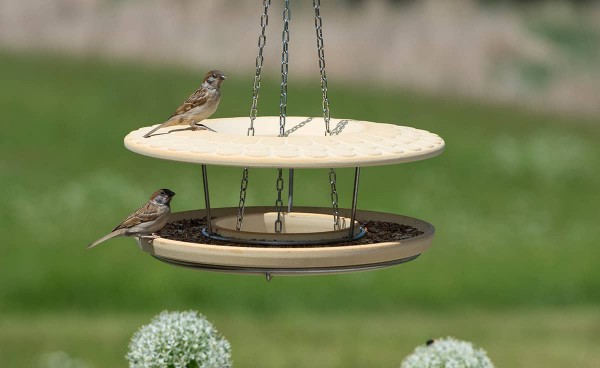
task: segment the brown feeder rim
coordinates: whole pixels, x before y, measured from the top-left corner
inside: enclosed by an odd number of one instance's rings
[[[158,238],[153,240],[141,239],[138,243],[141,249],[162,261],[179,266],[205,270],[232,273],[266,274],[268,279],[272,275],[326,274],[383,268],[407,262],[416,258],[430,247],[435,231],[433,225],[418,219],[401,215],[372,211],[358,210],[355,217],[359,221],[378,221],[409,225],[423,232],[423,234],[403,240],[368,244],[357,244],[336,246],[326,245],[321,247],[312,245],[307,247],[245,246],[238,244],[216,245],[186,242],[163,238]],[[172,213],[169,222],[206,217],[206,209]],[[294,207],[295,212],[326,214],[331,213],[331,208],[313,207]],[[237,207],[229,208],[211,208],[212,217],[227,216],[237,211]],[[246,213],[272,212],[272,206],[246,207]],[[348,215],[349,210],[341,209],[339,214]]]

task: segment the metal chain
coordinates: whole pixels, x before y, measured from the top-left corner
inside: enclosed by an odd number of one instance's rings
[[[281,75],[280,116],[279,133],[279,137],[285,137],[285,126],[287,111],[287,83],[288,73],[289,51],[289,23],[291,18],[291,14],[289,6],[289,0],[285,0],[283,15],[282,50]],[[277,213],[277,218],[275,222],[275,232],[279,234],[282,230],[282,214],[283,210],[282,191],[284,186],[283,175],[283,169],[279,168],[278,171],[278,177],[276,186],[278,194],[275,206],[275,210]]]
[[[338,195],[336,185],[337,178],[334,169],[330,169],[329,175],[329,179],[331,188],[331,198],[333,210],[334,222],[334,230],[339,230],[340,226],[339,210],[338,203]],[[349,120],[341,120],[336,126],[330,133],[330,135],[338,135],[344,128],[348,124]]]
[[[317,39],[317,49],[319,62],[319,66],[321,78],[322,102],[322,108],[325,125],[325,135],[330,135],[330,110],[328,96],[327,78],[326,73],[325,66],[324,43],[322,25],[322,19],[320,13],[320,0],[313,0],[313,4],[315,12],[315,27]]]
[[[289,0],[285,0],[285,4],[283,12],[283,22],[284,20],[282,38],[283,47],[282,51],[281,74],[281,86],[280,90],[281,94],[280,99],[280,129],[279,136],[283,137],[285,133],[285,127],[287,111],[287,85],[288,73],[289,51],[289,23],[291,18],[291,14],[289,6]]]
[[[331,199],[333,208],[334,224],[334,230],[339,230],[340,228],[339,208],[338,205],[338,195],[336,186],[337,180],[336,174],[334,170],[330,168],[329,175],[329,179],[331,190]]]
[[[313,119],[312,117],[308,117],[308,118],[289,129],[284,133],[284,137],[286,137],[295,132],[303,127],[308,123],[312,121]]]
[[[248,182],[248,168],[244,168],[240,188],[240,193],[238,209],[236,229],[240,231],[243,224],[243,220],[246,198]]]
[[[313,0],[313,5],[315,12],[315,27],[317,39],[317,51],[321,80],[322,102],[322,109],[325,126],[325,135],[331,135],[330,126],[330,111],[328,95],[327,77],[325,67],[324,43],[322,25],[322,18],[320,14],[320,0]],[[331,198],[333,210],[334,224],[334,230],[340,230],[340,222],[338,202],[338,195],[336,186],[337,182],[336,173],[332,167],[329,172],[329,179],[331,190]]]
[[[336,126],[332,131],[331,129],[331,135],[337,135],[341,133],[345,127],[349,122],[349,120],[340,120]]]
[[[255,131],[254,126],[254,122],[257,116],[257,109],[259,94],[261,83],[261,73],[264,60],[263,53],[264,47],[266,44],[266,28],[268,24],[268,9],[272,0],[263,0],[263,12],[260,19],[261,33],[258,38],[258,45],[259,49],[255,64],[256,64],[256,70],[253,85],[253,93],[252,104],[250,112],[250,127],[248,128],[247,135],[250,136],[250,135],[254,136]]]
[[[331,198],[333,210],[334,222],[334,230],[339,230],[340,226],[339,210],[338,203],[338,195],[336,185],[337,178],[334,169],[330,169],[329,175],[329,179],[331,188]],[[330,133],[330,135],[338,135],[344,128],[348,124],[349,120],[341,120],[336,126]]]
[[[283,169],[279,168],[278,171],[278,176],[276,184],[277,193],[277,199],[275,203],[275,209],[277,212],[277,218],[275,222],[275,232],[279,234],[282,230],[282,214],[283,210],[282,191],[284,187],[283,173]]]
[[[253,92],[252,103],[250,111],[250,126],[247,131],[248,136],[255,136],[254,122],[258,113],[258,101],[261,84],[261,73],[264,60],[263,51],[266,44],[266,28],[268,24],[268,11],[271,1],[272,0],[263,0],[263,12],[261,15],[260,20],[261,32],[258,38],[258,44],[259,50],[255,62],[256,69],[253,84]],[[240,193],[237,217],[236,229],[239,231],[243,224],[243,220],[248,183],[248,167],[244,168],[240,188]]]

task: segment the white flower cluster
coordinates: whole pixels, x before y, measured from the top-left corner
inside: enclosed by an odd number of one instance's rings
[[[476,349],[471,343],[455,339],[451,337],[436,339],[434,342],[426,346],[420,346],[416,348],[412,354],[405,358],[401,365],[401,368],[494,368],[493,364],[483,349]]]
[[[129,351],[126,357],[130,364],[130,368],[231,368],[231,350],[229,342],[221,336],[211,323],[202,315],[195,311],[177,312],[169,312],[165,311],[153,318],[150,324],[143,326],[134,334],[129,345]]]

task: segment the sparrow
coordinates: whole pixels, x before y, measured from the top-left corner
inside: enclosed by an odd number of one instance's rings
[[[168,189],[160,189],[153,193],[148,202],[131,214],[116,227],[113,231],[87,246],[88,249],[93,247],[111,238],[122,236],[135,236],[139,238],[151,235],[152,237],[156,236],[154,233],[160,230],[167,222],[170,212],[170,202],[175,193]]]
[[[184,125],[189,124],[193,130],[199,129],[215,131],[199,123],[203,120],[209,117],[216,111],[220,101],[220,87],[226,76],[220,70],[210,70],[204,77],[201,87],[194,92],[171,116],[168,120],[144,135],[144,138],[148,138],[153,133],[161,128],[177,125]]]

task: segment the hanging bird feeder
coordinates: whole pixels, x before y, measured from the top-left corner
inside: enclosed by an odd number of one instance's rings
[[[441,154],[445,142],[433,133],[409,127],[330,117],[320,5],[320,0],[313,0],[321,81],[323,117],[288,117],[286,113],[290,9],[288,0],[284,0],[280,98],[280,116],[258,117],[258,102],[270,0],[264,0],[250,117],[211,119],[203,122],[217,132],[161,129],[149,139],[143,136],[155,127],[143,127],[125,136],[125,146],[133,152],[152,157],[201,165],[205,205],[204,209],[172,214],[169,223],[154,240],[139,239],[140,247],[158,259],[174,265],[222,272],[266,274],[268,280],[274,275],[322,274],[375,269],[396,265],[415,259],[431,245],[435,227],[424,221],[395,214],[358,210],[360,167],[398,164],[426,159]],[[331,196],[330,207],[294,207],[294,171],[303,168],[327,169]],[[238,207],[212,209],[207,165],[241,167],[242,173]],[[246,192],[252,190],[249,172],[254,168],[270,168],[278,170],[274,188],[275,206],[246,207]],[[354,168],[354,182],[350,209],[338,208],[336,168]]]

